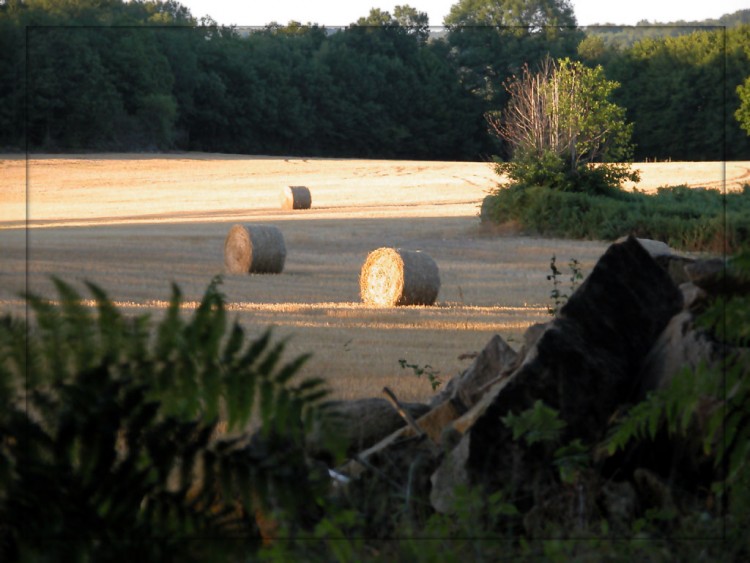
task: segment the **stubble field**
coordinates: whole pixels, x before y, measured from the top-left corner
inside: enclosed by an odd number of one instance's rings
[[[228,307],[251,335],[273,325],[277,337],[289,336],[287,359],[309,351],[314,355],[301,374],[325,377],[336,398],[378,397],[386,384],[403,400],[424,400],[432,394],[428,381],[401,367],[399,360],[433,369],[443,381],[469,366],[465,354],[478,351],[497,332],[517,348],[527,325],[546,320],[551,284],[547,279],[551,255],[556,254],[566,290],[569,260],[576,257],[586,275],[609,243],[536,238],[481,227],[477,216],[481,199],[499,180],[488,163],[279,158],[190,153],[169,155],[36,155],[29,159],[15,155],[0,156],[0,257],[0,313],[25,314],[19,294],[26,290],[54,298],[50,276],[55,275],[83,290],[82,280],[97,282],[126,313],[160,315],[170,295],[172,281],[180,286],[190,312],[214,276],[223,273],[223,242],[230,227],[237,223],[275,224],[283,233],[288,251],[282,275],[222,276]],[[384,245],[427,252],[440,269],[441,287],[436,306],[379,309],[364,306],[359,299],[359,272],[368,253]],[[750,163],[640,163],[642,190],[675,184],[736,188],[750,181]],[[313,208],[305,211],[281,211],[280,190],[289,185],[306,185],[312,192]]]

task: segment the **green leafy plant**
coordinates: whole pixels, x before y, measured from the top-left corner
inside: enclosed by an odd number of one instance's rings
[[[601,65],[591,69],[580,62],[567,59],[554,60],[547,58],[534,73],[526,66],[519,77],[515,77],[505,85],[510,98],[503,112],[489,112],[486,117],[492,131],[510,147],[512,154],[511,162],[495,161],[498,174],[508,176],[510,185],[525,187],[541,186],[561,191],[593,194],[605,194],[618,191],[624,180],[638,181],[638,175],[627,163],[632,157],[631,137],[633,125],[625,122],[625,110],[608,99],[619,84],[606,79]]]
[[[736,91],[741,101],[740,105],[735,111],[734,115],[742,128],[750,135],[750,77],[745,79],[744,83],[736,87]]]
[[[410,368],[417,377],[420,377],[425,374],[434,392],[442,383],[442,381],[439,377],[440,371],[434,369],[430,364],[422,366],[415,364],[410,364],[404,359],[399,359],[398,361],[402,369]]]
[[[576,439],[571,442],[562,446],[555,451],[554,456],[554,464],[558,469],[562,482],[570,484],[575,482],[584,469],[590,467],[592,463],[591,448],[585,444],[579,439]]]
[[[489,495],[483,495],[481,490],[468,488],[464,485],[459,485],[455,491],[456,499],[454,515],[451,522],[453,526],[459,526],[460,533],[466,536],[476,535],[476,531],[483,528],[492,529],[495,525],[500,524],[505,517],[514,517],[520,515],[518,508],[504,498],[502,491],[497,491]],[[437,517],[434,521],[439,522],[441,518]]]
[[[553,287],[550,293],[550,297],[553,302],[553,306],[548,306],[548,313],[553,316],[557,314],[561,308],[576,289],[583,276],[579,261],[573,257],[568,264],[570,271],[570,294],[562,293],[560,287],[561,283],[560,278],[562,274],[556,264],[556,257],[553,253],[550,263],[551,274],[547,275],[546,279],[552,282]]]
[[[495,160],[495,170],[497,174],[508,179],[503,188],[514,186],[522,188],[542,187],[568,193],[581,193],[589,195],[605,195],[615,197],[620,193],[622,184],[627,181],[638,182],[639,172],[631,170],[630,165],[618,163],[580,164],[576,169],[570,169],[561,157],[549,151],[543,151],[539,154],[518,153],[509,161]]]
[[[513,441],[522,439],[529,446],[541,441],[556,441],[567,424],[558,417],[558,411],[544,404],[541,400],[536,400],[532,408],[517,414],[509,413],[501,419],[504,424],[513,431]]]
[[[328,475],[321,479],[309,468],[303,452],[305,432],[315,420],[324,419],[322,380],[291,381],[307,356],[282,364],[283,342],[272,344],[270,331],[249,342],[238,322],[228,323],[218,278],[211,283],[190,320],[180,315],[181,297],[177,286],[162,320],[154,325],[147,316],[129,318],[120,313],[99,287],[87,282],[95,306],[89,306],[71,286],[55,278],[58,304],[34,295],[27,296],[34,322],[29,324],[8,316],[0,319],[0,449],[0,559],[39,558],[54,551],[68,561],[131,558],[200,560],[209,554],[246,550],[251,544],[236,541],[192,543],[193,538],[257,539],[259,530],[255,516],[260,512],[300,525],[314,519]],[[252,423],[259,429],[250,437]],[[228,433],[218,431],[225,423]]]
[[[546,58],[534,74],[526,65],[519,77],[515,77],[505,85],[510,98],[502,114],[490,113],[488,119],[496,134],[512,146],[514,157],[519,154],[540,156],[547,153],[559,157],[569,169],[575,171],[585,164],[598,161],[622,162],[631,156],[632,150],[629,142],[633,126],[625,122],[625,110],[608,99],[619,84],[606,79],[601,65],[591,68],[566,58],[557,60]]]

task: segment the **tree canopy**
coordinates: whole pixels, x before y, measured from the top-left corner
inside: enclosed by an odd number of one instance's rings
[[[743,84],[737,87],[737,92],[741,103],[739,108],[735,111],[735,116],[740,123],[741,127],[750,135],[750,77],[748,77]]]
[[[744,25],[730,29],[702,30],[686,35],[656,39],[644,39],[616,56],[607,65],[607,74],[624,86],[614,94],[615,101],[627,109],[628,119],[634,123],[634,141],[637,146],[636,156],[642,158],[669,158],[679,160],[729,160],[747,158],[750,148],[748,136],[740,128],[734,114],[740,103],[737,88],[750,74],[750,61],[746,47],[750,42],[750,26]]]
[[[747,80],[750,75],[750,24],[742,24],[741,11],[732,28],[702,29],[674,37],[649,37],[653,28],[645,25],[628,28],[644,37],[628,46],[611,45],[598,31],[575,27],[575,16],[568,0],[459,0],[445,21],[450,26],[446,34],[431,34],[427,15],[408,5],[396,5],[391,12],[376,8],[344,29],[334,30],[295,21],[252,29],[219,26],[208,17],[197,22],[188,9],[173,0],[8,0],[0,3],[0,148],[43,150],[181,150],[329,156],[471,160],[511,156],[488,131],[483,115],[504,110],[510,101],[506,85],[526,69],[535,73],[546,58],[580,61],[591,67],[601,66],[609,79],[621,83],[611,96],[633,124],[634,158],[711,159],[750,159],[750,138],[740,123],[747,123]]]
[[[624,109],[611,102],[609,98],[619,83],[605,79],[603,67],[589,68],[579,62],[564,59],[557,61],[546,59],[538,72],[533,73],[526,67],[521,76],[508,84],[510,99],[502,114],[493,111],[486,116],[494,131],[511,146],[513,153],[541,157],[550,152],[569,163],[570,170],[576,170],[583,164],[594,162],[624,162],[631,157],[630,137],[633,126],[626,123]]]
[[[576,20],[572,6],[569,0],[460,0],[452,6],[449,13],[444,20],[445,25],[452,26],[480,25],[500,27],[517,28],[529,32],[540,32],[549,27],[555,27],[576,26]]]
[[[567,0],[461,0],[451,8],[449,15],[444,20],[449,29],[447,40],[452,49],[462,86],[484,102],[483,111],[489,111],[503,107],[508,99],[504,83],[519,72],[527,64],[533,67],[549,56],[553,58],[574,57],[577,45],[584,36],[575,26],[576,22],[571,5]]]

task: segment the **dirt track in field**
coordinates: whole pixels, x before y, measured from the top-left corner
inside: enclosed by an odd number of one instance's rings
[[[95,281],[127,312],[161,314],[174,281],[181,287],[190,310],[213,276],[223,271],[223,240],[232,223],[271,223],[283,230],[288,254],[283,275],[225,276],[222,288],[230,308],[251,334],[273,324],[278,335],[291,335],[288,357],[310,351],[314,354],[303,373],[326,377],[337,397],[378,396],[386,384],[405,400],[422,400],[431,394],[429,384],[400,367],[399,359],[431,367],[445,380],[468,365],[459,355],[481,349],[492,334],[499,333],[517,347],[525,326],[548,318],[550,257],[555,254],[565,275],[569,258],[579,259],[586,274],[607,246],[605,242],[544,239],[481,230],[477,217],[480,201],[498,180],[491,167],[484,163],[385,161],[253,157],[189,153],[169,155],[36,156],[28,162],[17,156],[0,158],[3,189],[0,195],[0,311],[25,312],[17,294],[26,289],[53,297],[50,275],[57,275],[83,289],[82,279]],[[429,252],[440,268],[441,288],[436,307],[370,309],[359,303],[358,276],[367,253],[383,245]],[[639,189],[650,191],[663,184],[737,188],[750,180],[750,162],[736,163],[643,163]],[[295,212],[280,210],[280,192],[286,185],[305,185],[312,191],[313,209]]]

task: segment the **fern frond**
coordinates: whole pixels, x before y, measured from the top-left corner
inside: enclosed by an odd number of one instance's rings
[[[176,284],[172,284],[172,291],[169,304],[166,309],[164,317],[156,329],[156,339],[154,347],[154,353],[155,357],[167,360],[169,357],[169,352],[181,346],[183,322],[180,313],[180,307],[182,296],[180,289]]]
[[[102,354],[117,359],[120,357],[131,342],[135,334],[126,336],[126,330],[124,324],[123,317],[114,305],[107,297],[105,292],[97,285],[87,281],[85,284],[95,300],[97,312],[97,333],[100,339],[100,349]]]
[[[70,284],[53,279],[60,305],[33,295],[26,296],[36,320],[34,331],[8,317],[0,320],[0,396],[8,406],[0,415],[0,472],[4,493],[0,518],[5,523],[19,519],[51,538],[70,530],[83,530],[99,539],[97,557],[107,559],[119,538],[144,537],[146,533],[169,538],[170,550],[190,535],[211,533],[224,535],[251,528],[238,524],[250,514],[251,499],[273,489],[275,506],[295,514],[318,498],[308,478],[304,450],[304,423],[320,416],[316,402],[326,394],[322,380],[302,380],[297,387],[289,385],[309,356],[282,363],[285,342],[273,343],[269,329],[248,344],[238,322],[228,325],[223,296],[212,282],[191,318],[182,319],[180,289],[173,284],[171,301],[161,321],[153,325],[147,316],[125,318],[96,284],[85,283],[96,304],[90,309]],[[215,439],[218,416],[226,416],[231,429],[244,428],[259,410],[265,438],[249,443],[246,437]],[[75,544],[71,552],[92,554],[90,544]],[[29,371],[30,390],[24,396],[25,368]],[[28,412],[17,409],[23,398],[28,400]],[[23,488],[29,481],[43,484],[36,489]],[[239,499],[246,512],[236,510]]]
[[[18,391],[19,382],[25,384],[29,368],[28,359],[33,363],[35,356],[28,355],[27,342],[27,326],[25,322],[19,321],[8,315],[0,318],[0,404],[9,405]]]
[[[612,455],[618,451],[623,450],[632,441],[639,441],[648,437],[653,439],[656,435],[659,425],[662,420],[663,413],[667,412],[668,408],[664,403],[662,394],[651,392],[645,400],[631,407],[610,429],[604,443],[608,454]]]
[[[228,365],[234,365],[234,363],[238,361],[237,357],[241,350],[245,336],[244,332],[240,325],[235,321],[231,326],[229,338],[228,338],[221,355],[221,362]]]
[[[277,411],[274,409],[274,399],[275,389],[272,381],[268,379],[264,379],[260,384],[259,391],[259,405],[263,428],[262,429],[266,434],[270,433],[272,429],[272,418]]]
[[[508,413],[501,421],[512,430],[514,441],[523,438],[528,445],[543,441],[556,441],[562,430],[566,426],[566,422],[558,417],[558,411],[544,404],[541,400],[537,400],[532,407],[518,414]]]
[[[270,377],[274,369],[278,363],[281,357],[285,347],[285,342],[282,340],[274,345],[269,351],[267,351],[261,362],[257,367],[257,372],[264,377]]]
[[[299,371],[302,367],[310,358],[312,354],[303,354],[283,366],[277,373],[274,378],[277,385],[286,385]]]

